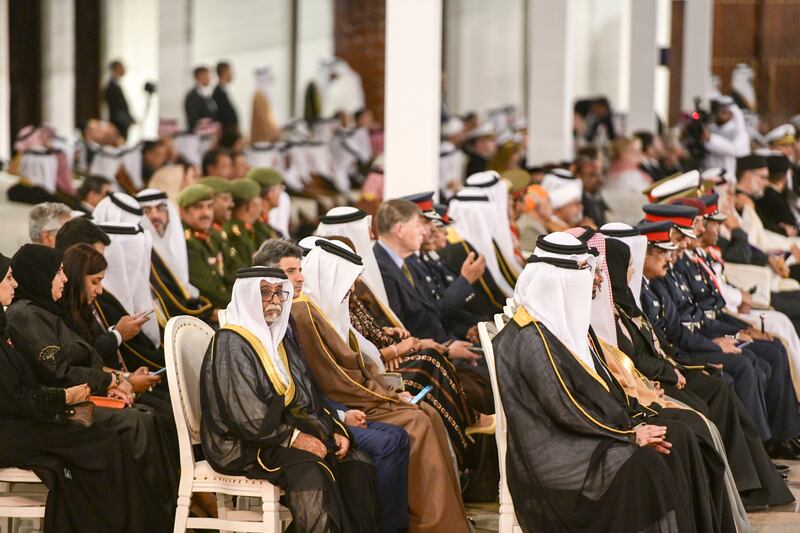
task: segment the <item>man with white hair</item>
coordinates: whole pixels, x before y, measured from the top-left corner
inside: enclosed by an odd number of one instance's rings
[[[136,197],[144,213],[141,222],[142,227],[148,232],[152,240],[150,278],[150,287],[156,297],[160,313],[159,320],[162,328],[172,316],[187,315],[208,319],[213,306],[208,300],[200,295],[199,290],[190,283],[187,246],[177,207],[169,201],[166,192],[149,188],[141,191]]]
[[[202,406],[201,443],[206,459],[219,473],[267,480],[285,490],[284,500],[291,513],[294,526],[299,532],[379,532],[374,469],[362,452],[353,448],[349,431],[328,411],[295,344],[285,337],[290,317],[293,287],[282,270],[253,266],[238,272],[234,283],[231,301],[226,310],[227,324],[216,333],[206,352],[200,375],[200,394]]]
[[[29,217],[29,235],[31,242],[44,245],[52,248],[55,244],[55,237],[57,232],[67,221],[71,219],[71,211],[69,207],[62,203],[50,202],[47,202],[36,205],[30,212]]]
[[[572,235],[558,232],[540,238],[517,284],[514,297],[519,306],[511,322],[492,341],[495,353],[503,354],[497,361],[497,376],[508,423],[507,479],[519,523],[527,530],[557,530],[638,531],[648,526],[661,531],[683,531],[706,527],[711,504],[703,467],[686,470],[683,465],[692,449],[681,447],[685,436],[679,425],[667,427],[636,418],[626,395],[607,370],[598,341],[589,332],[594,274],[598,263],[592,249]],[[623,503],[636,500],[636,505],[618,513]],[[541,450],[560,450],[554,454]]]

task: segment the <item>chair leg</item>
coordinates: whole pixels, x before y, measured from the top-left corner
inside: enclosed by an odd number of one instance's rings
[[[262,511],[263,529],[264,533],[281,533],[280,505],[277,497],[264,497],[262,500]]]
[[[233,502],[232,496],[220,493],[217,493],[216,497],[217,501],[217,515],[220,520],[227,520],[229,507]],[[227,530],[221,530],[220,533],[233,533]]]
[[[184,495],[178,497],[173,533],[185,533],[187,527],[187,523],[191,502],[191,495]]]

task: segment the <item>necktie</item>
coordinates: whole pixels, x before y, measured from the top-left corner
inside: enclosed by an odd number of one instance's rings
[[[403,264],[401,268],[402,271],[404,275],[409,282],[412,286],[415,286],[414,279],[413,281],[413,276],[408,267],[406,264]]]

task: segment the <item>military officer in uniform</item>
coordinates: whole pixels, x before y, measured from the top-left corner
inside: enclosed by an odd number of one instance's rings
[[[283,237],[279,231],[272,227],[269,222],[269,212],[273,209],[280,207],[280,198],[284,191],[283,177],[279,171],[273,168],[261,167],[256,167],[249,170],[245,177],[254,181],[258,184],[260,188],[259,195],[261,199],[261,211],[257,219],[254,224],[256,243],[256,249],[265,241],[270,239]]]
[[[252,258],[261,243],[256,241],[255,224],[261,213],[261,206],[260,187],[256,182],[248,178],[242,178],[230,181],[234,204],[232,218],[224,226],[224,231],[227,235],[229,248],[224,260],[225,271],[229,273],[235,273],[241,268],[248,268],[251,264]]]
[[[224,258],[237,252],[231,252],[228,234],[224,227],[231,220],[234,201],[231,186],[231,181],[220,177],[211,176],[200,179],[196,182],[210,187],[214,191],[213,204],[213,219],[212,226],[209,233],[211,238],[222,253]],[[225,270],[225,282],[228,287],[232,287],[236,273],[235,271],[229,272]]]
[[[405,261],[419,286],[430,295],[450,330],[461,338],[466,338],[472,342],[477,342],[477,330],[476,325],[482,318],[466,310],[465,305],[475,297],[472,285],[485,271],[485,260],[479,256],[469,256],[462,267],[460,275],[453,272],[440,260],[436,250],[447,245],[447,238],[442,217],[435,209],[433,202],[433,191],[408,196],[404,198],[417,204],[420,208],[426,221],[428,233],[424,239],[419,252],[408,257]]]
[[[225,308],[231,299],[230,287],[225,284],[223,252],[216,240],[212,238],[212,231],[215,191],[204,184],[195,183],[181,191],[177,198],[186,238],[190,283],[199,290],[201,295],[208,299],[216,309]],[[216,316],[215,312],[212,319]]]

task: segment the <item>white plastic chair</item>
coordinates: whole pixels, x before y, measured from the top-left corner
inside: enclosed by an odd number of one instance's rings
[[[13,519],[33,519],[38,521],[44,518],[47,493],[40,479],[32,471],[15,468],[2,468],[0,472],[0,517],[4,518],[0,524],[0,530],[4,533],[15,533],[19,525]]]
[[[498,452],[500,471],[499,500],[499,520],[498,529],[499,533],[521,533],[522,531],[518,524],[514,511],[513,502],[507,485],[506,474],[507,425],[498,386],[492,340],[499,330],[495,325],[489,322],[481,322],[478,326],[478,330],[489,372],[494,401],[496,420],[496,430],[495,434]],[[495,315],[495,321],[503,321],[502,315]]]
[[[224,475],[214,471],[207,461],[195,461],[192,446],[200,443],[200,402],[199,389],[200,371],[205,352],[214,334],[210,327],[195,317],[179,316],[171,318],[165,329],[165,358],[171,399],[179,440],[181,470],[174,533],[183,533],[188,529],[215,529],[226,531],[277,533],[281,531],[281,520],[290,518],[288,511],[283,512],[279,503],[280,489],[266,481],[249,479],[245,477]],[[188,516],[192,495],[196,492],[208,492],[217,494],[219,518],[197,518]],[[234,496],[260,498],[262,502],[262,513],[229,509],[227,497]]]

